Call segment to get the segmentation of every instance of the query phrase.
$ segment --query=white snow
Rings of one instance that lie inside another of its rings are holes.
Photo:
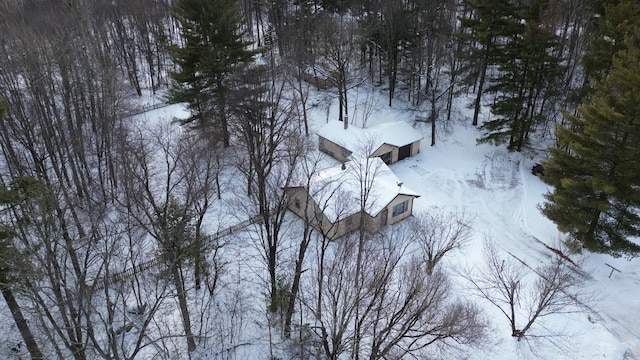
[[[314,201],[320,205],[328,219],[333,223],[340,217],[344,218],[352,215],[360,210],[361,185],[371,189],[369,200],[365,210],[370,216],[375,217],[394,199],[400,194],[405,195],[419,197],[420,195],[403,184],[400,180],[380,158],[375,158],[352,160],[342,165],[334,166],[320,171],[312,176],[308,184],[299,184],[309,186],[309,192]],[[369,171],[370,182],[365,180],[365,171]],[[366,181],[366,185],[361,184]]]
[[[344,122],[332,120],[318,130],[317,134],[353,152],[357,150],[364,144],[371,145],[371,150],[374,151],[384,144],[400,147],[407,145],[422,139],[423,135],[417,131],[406,122],[402,121],[385,122],[369,128],[362,128],[352,125],[344,129]]]
[[[475,145],[480,130],[472,126],[465,99],[458,99],[451,122],[439,119],[435,146],[423,148],[417,156],[405,159],[388,167],[381,162],[382,174],[376,177],[376,197],[381,197],[380,204],[400,193],[419,196],[414,202],[414,212],[437,206],[447,210],[463,210],[475,219],[472,224],[474,236],[469,246],[448,256],[444,261],[454,281],[456,295],[477,303],[482,309],[492,331],[484,347],[470,351],[467,356],[473,359],[640,359],[640,259],[613,258],[607,255],[587,253],[570,256],[577,261],[582,260],[581,271],[585,275],[584,289],[597,294],[597,301],[589,303],[589,308],[577,313],[556,314],[540,321],[531,331],[542,335],[561,331],[567,336],[554,338],[555,345],[543,339],[519,342],[511,336],[508,324],[496,308],[473,295],[463,280],[455,275],[455,270],[473,266],[482,260],[482,239],[489,238],[496,242],[507,256],[515,256],[534,267],[550,259],[552,255],[545,245],[554,246],[565,237],[538,209],[550,188],[530,172],[531,166],[542,158],[544,154],[507,152],[505,148],[485,144]],[[272,349],[269,344],[271,334],[266,326],[265,311],[266,271],[258,245],[251,242],[249,234],[237,233],[228,242],[225,292],[217,297],[224,311],[241,316],[221,321],[220,342],[235,350],[234,358],[259,359],[266,358]],[[367,122],[391,143],[400,144],[407,134],[402,129],[412,129],[405,142],[431,134],[430,125],[419,123],[413,128],[409,123],[417,112],[408,111],[409,105],[396,99],[393,108],[378,103]],[[222,180],[225,199],[215,205],[209,217],[211,230],[220,229],[240,220],[231,203],[242,195],[243,180],[231,168]],[[310,117],[312,129],[318,129],[326,123],[326,118],[336,118],[337,107],[323,100],[322,94],[314,94],[311,99]],[[341,187],[347,193],[358,194],[359,188],[344,177],[345,171],[338,165],[318,174],[318,180],[331,181],[332,186]],[[161,119],[182,118],[187,114],[179,104],[144,113],[139,119],[155,126]],[[282,248],[282,271],[290,271],[294,259],[296,230],[293,226],[285,232],[291,242]],[[218,358],[219,347],[199,349],[203,358]],[[330,133],[345,133],[341,122],[333,121]],[[408,120],[401,126],[387,124],[390,118]],[[362,129],[351,125],[349,133],[362,133]],[[350,97],[357,106],[358,95],[354,90]],[[606,262],[622,271],[612,273]],[[344,141],[357,141],[359,136],[348,136]],[[337,160],[327,157],[325,163],[338,164]],[[318,141],[314,134],[308,141]],[[301,220],[292,215],[293,222]]]
[[[544,217],[538,209],[548,188],[540,179],[530,173],[530,168],[536,162],[525,154],[509,153],[504,149],[486,145],[476,145],[477,129],[461,124],[456,124],[451,135],[440,139],[436,146],[427,148],[416,157],[403,160],[390,167],[404,183],[425,195],[414,201],[414,210],[419,211],[435,206],[455,210],[463,209],[474,218],[473,226],[475,235],[472,244],[457,254],[452,254],[448,261],[449,268],[470,267],[482,260],[481,253],[484,238],[489,238],[499,244],[505,255],[512,254],[534,268],[551,258],[552,253],[543,244],[555,247],[563,235],[558,232],[554,224]],[[473,355],[472,359],[634,359],[640,351],[638,284],[638,260],[630,261],[594,254],[585,254],[584,272],[591,275],[584,285],[600,299],[591,305],[591,310],[576,314],[558,314],[542,320],[533,330],[541,334],[559,332],[569,335],[556,339],[562,346],[561,350],[543,340],[521,343],[511,337],[508,322],[492,305],[472,296],[486,311],[495,330],[492,335],[492,346]],[[609,279],[603,259],[634,269],[635,274],[628,270]],[[458,285],[464,294],[465,281],[459,280]],[[594,277],[596,269],[600,274]],[[635,285],[631,278],[635,276]]]
[[[423,196],[414,201],[414,212],[437,206],[448,210],[463,210],[475,219],[473,223],[474,239],[470,245],[447,259],[447,267],[452,270],[479,263],[482,259],[482,244],[485,237],[494,240],[506,254],[512,254],[533,267],[548,261],[553,255],[545,245],[556,247],[566,237],[538,210],[550,188],[530,172],[531,167],[546,155],[528,152],[510,153],[503,147],[475,143],[481,132],[471,125],[471,112],[466,107],[469,99],[457,99],[450,123],[439,119],[435,146],[423,148],[417,156],[405,159],[390,166],[391,171],[407,186]],[[508,324],[496,308],[469,293],[462,279],[456,279],[460,294],[482,306],[493,330],[485,348],[472,351],[470,359],[640,359],[640,258],[627,259],[586,252],[570,256],[579,263],[585,276],[584,291],[595,294],[595,301],[589,303],[589,308],[577,313],[553,315],[540,321],[531,330],[540,334],[562,333],[566,336],[553,339],[557,345],[543,339],[519,342],[511,336]],[[323,126],[326,118],[337,118],[337,106],[323,108],[321,101],[311,114],[312,128],[320,128],[318,133],[330,137],[334,134],[346,133],[341,122],[335,121]],[[367,124],[384,124],[389,118],[412,119],[417,112],[406,111],[411,106],[396,99],[393,108],[376,104],[376,109],[367,120]],[[420,124],[414,129],[407,124],[419,138],[430,135],[430,124]],[[349,145],[358,136],[343,137],[341,145]],[[382,134],[393,137],[399,134],[388,128]],[[609,276],[611,270],[605,262],[621,270]],[[358,133],[359,127],[350,125],[349,132]],[[350,98],[358,102],[355,91]]]

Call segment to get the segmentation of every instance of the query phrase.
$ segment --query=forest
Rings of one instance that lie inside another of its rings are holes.
[[[567,236],[561,252],[584,251],[634,258],[640,250],[640,90],[640,2],[627,0],[1,0],[0,9],[0,286],[5,304],[1,314],[17,359],[237,359],[248,334],[269,340],[257,359],[381,359],[460,358],[465,352],[487,346],[485,335],[491,331],[479,306],[456,293],[441,259],[461,249],[472,238],[472,215],[440,209],[415,214],[404,225],[372,233],[363,219],[355,232],[339,242],[312,226],[313,220],[292,218],[283,188],[314,177],[324,164],[311,119],[313,93],[324,93],[336,100],[337,119],[347,126],[366,127],[374,102],[357,103],[353,92],[365,85],[388,107],[401,105],[425,115],[418,119],[432,130],[422,146],[437,144],[436,130],[452,122],[457,101],[464,98],[472,116],[465,120],[478,131],[477,142],[543,158],[541,179],[552,189],[539,209]],[[489,302],[507,319],[513,339],[533,338],[536,321],[576,305],[579,278],[562,256],[530,269],[517,261],[502,261],[494,244],[485,241],[482,270],[460,274],[475,294]],[[145,121],[137,116],[151,110],[142,99],[161,98],[160,106],[183,105],[189,115],[166,122]],[[359,212],[375,203],[370,186],[378,171],[368,161],[353,170],[360,183]],[[252,258],[251,270],[233,269],[240,253]],[[519,283],[532,274],[541,275],[525,290]],[[240,288],[257,288],[250,305]]]

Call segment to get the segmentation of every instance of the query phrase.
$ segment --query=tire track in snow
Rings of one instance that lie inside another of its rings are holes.
[[[531,210],[531,195],[528,191],[538,191],[532,187],[525,160],[506,153],[493,152],[484,158],[477,166],[476,170],[462,172],[458,169],[439,167],[425,169],[416,164],[405,168],[413,173],[409,177],[419,178],[416,189],[430,189],[423,194],[429,204],[449,206],[459,204],[474,210],[476,218],[474,222],[474,228],[487,231],[489,236],[510,256],[519,259],[526,260],[526,265],[535,269],[538,264],[546,262],[555,255],[552,248],[536,236],[529,217]],[[626,324],[618,324],[614,317],[604,312],[599,312],[596,305],[583,304],[585,311],[595,324],[621,341],[621,346],[627,346],[628,350],[625,359],[638,359],[634,353],[638,353],[637,347],[632,346],[637,342],[631,338],[640,335],[636,329],[629,329]],[[573,267],[583,276],[587,275],[583,270]]]
[[[524,163],[523,159],[515,159],[511,156],[500,151],[495,151],[488,155],[477,174],[480,174],[480,180],[470,180],[471,184],[479,182],[486,185],[482,186],[482,190],[489,191],[494,191],[504,197],[491,197],[489,201],[502,201],[502,203],[487,203],[486,197],[482,198],[482,205],[485,210],[479,216],[479,220],[483,222],[484,227],[492,230],[492,234],[501,241],[497,241],[504,249],[512,253],[532,259],[532,255],[537,254],[535,258],[541,262],[546,261],[555,254],[559,254],[557,250],[535,237],[527,219],[528,189]],[[585,272],[581,271],[581,275],[586,276]]]
[[[536,269],[535,261],[546,262],[553,254],[551,249],[545,243],[533,236],[526,220],[526,186],[524,181],[514,188],[507,202],[517,204],[510,214],[508,206],[497,207],[484,201],[483,205],[485,210],[479,218],[483,226],[492,228],[493,239],[501,249],[540,276]],[[633,334],[635,329],[630,329],[598,311],[592,306],[576,299],[577,303],[585,310],[592,322],[601,326],[616,338],[629,345],[633,343],[632,336],[621,336],[620,331],[611,326],[611,322],[615,322],[629,334]],[[630,346],[626,353],[624,359],[638,359]],[[586,274],[582,269],[572,266],[574,270],[582,276]],[[524,176],[522,163],[520,165],[521,180]]]
[[[635,353],[639,350],[637,344],[635,346],[630,344],[636,343],[640,336],[640,331],[637,327],[629,326],[628,322],[623,322],[619,320],[609,312],[615,309],[610,309],[606,312],[601,313],[593,307],[580,301],[578,298],[574,300],[588,311],[590,321],[594,323],[593,319],[615,337],[622,340],[630,347],[625,354],[624,359],[639,359]],[[525,230],[534,241],[544,246],[553,252],[559,251],[533,235],[533,232],[528,223],[526,213],[526,206],[528,198],[527,174],[522,160],[519,165],[519,170],[521,182],[521,195],[520,209],[522,224]],[[597,281],[593,276],[585,271],[578,265],[572,262],[571,268],[586,281]],[[512,256],[542,277],[537,271],[520,258],[509,251],[505,250]],[[625,312],[617,314],[623,318],[629,314]],[[619,328],[611,326],[612,323]],[[567,256],[561,253],[561,256]]]
[[[439,169],[436,171],[428,172],[422,177],[420,188],[434,190],[429,196],[429,200],[434,202],[438,205],[443,205],[450,206],[453,204],[464,204],[469,202],[468,192],[470,188],[464,176],[455,171],[446,169]],[[417,169],[412,169],[417,172]]]

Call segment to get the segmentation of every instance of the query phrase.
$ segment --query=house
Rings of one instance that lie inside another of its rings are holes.
[[[420,195],[404,185],[379,157],[352,161],[320,171],[307,179],[296,184],[285,188],[289,209],[330,239],[335,239],[358,229],[362,220],[368,232],[374,233],[386,225],[398,222],[412,215],[413,201]],[[363,212],[361,204],[361,184],[368,184],[365,188],[370,189]]]
[[[342,162],[346,162],[351,154],[356,153],[357,157],[379,157],[387,164],[391,164],[408,157],[418,155],[420,148],[420,141],[423,137],[407,123],[402,121],[386,123],[364,129],[352,126],[345,129],[342,121],[331,121],[317,131],[319,139],[319,149]]]

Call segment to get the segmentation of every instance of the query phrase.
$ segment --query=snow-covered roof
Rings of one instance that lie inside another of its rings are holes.
[[[388,122],[364,129],[351,125],[346,130],[342,121],[329,121],[326,125],[320,128],[317,132],[318,135],[339,145],[353,152],[363,145],[372,142],[372,150],[376,150],[385,143],[393,146],[400,147],[413,143],[422,139],[422,135],[407,123],[403,121]]]
[[[315,203],[319,206],[330,221],[334,222],[339,219],[343,219],[356,213],[360,210],[361,184],[367,184],[366,188],[370,189],[365,209],[368,214],[375,217],[394,199],[399,195],[405,195],[419,197],[420,195],[403,184],[399,179],[379,157],[348,161],[344,164],[322,170],[315,174],[309,181],[309,192]],[[297,186],[306,187],[304,183]]]

